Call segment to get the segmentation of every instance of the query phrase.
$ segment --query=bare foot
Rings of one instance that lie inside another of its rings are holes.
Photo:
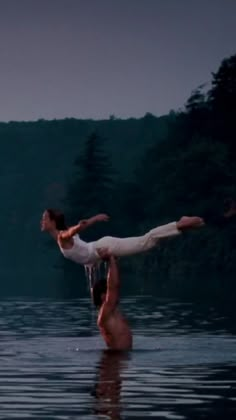
[[[204,225],[204,221],[201,217],[193,216],[194,217],[183,216],[177,223],[177,227],[179,230],[183,230],[187,229],[196,228],[200,227]]]

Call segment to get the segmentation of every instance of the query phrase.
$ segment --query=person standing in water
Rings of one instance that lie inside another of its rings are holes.
[[[97,281],[91,289],[91,294],[93,302],[97,309],[98,309],[97,324],[101,334],[108,348],[112,350],[131,350],[133,343],[132,333],[127,321],[119,309],[120,279],[118,265],[115,257],[110,253],[108,249],[99,249],[98,253],[101,259],[108,262],[108,271],[107,278],[104,278]]]
[[[105,214],[99,214],[91,218],[85,220],[81,220],[77,225],[69,227],[66,226],[64,214],[54,209],[48,209],[44,211],[41,222],[41,230],[48,233],[54,238],[58,245],[60,250],[64,257],[84,266],[91,266],[95,265],[101,261],[101,257],[99,256],[98,249],[105,248],[115,257],[122,257],[142,253],[154,248],[158,244],[161,239],[178,236],[184,231],[204,225],[204,220],[200,217],[189,217],[185,216],[176,221],[152,229],[144,235],[135,237],[120,238],[109,236],[101,238],[96,241],[88,243],[79,238],[79,234],[87,228],[98,222],[105,222],[109,220],[109,216]]]

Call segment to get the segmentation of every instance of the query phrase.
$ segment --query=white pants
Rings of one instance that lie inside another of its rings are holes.
[[[140,253],[148,251],[156,246],[160,239],[165,238],[176,236],[181,233],[176,226],[176,221],[168,224],[154,228],[147,233],[142,236],[135,237],[121,238],[112,237],[106,236],[92,243],[95,250],[102,248],[107,248],[113,255],[117,257],[121,257]]]

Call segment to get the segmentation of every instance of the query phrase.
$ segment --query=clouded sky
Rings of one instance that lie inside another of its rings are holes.
[[[108,118],[111,114],[123,118],[143,116],[146,112],[161,115],[182,107],[194,88],[203,83],[211,81],[211,73],[217,71],[222,59],[236,53],[236,0],[0,0],[0,121],[49,119],[70,117],[99,119]]]

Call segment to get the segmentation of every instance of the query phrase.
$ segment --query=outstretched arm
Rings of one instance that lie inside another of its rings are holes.
[[[72,238],[75,234],[79,233],[84,230],[93,225],[94,223],[103,221],[107,221],[109,220],[109,216],[105,214],[99,214],[97,215],[92,217],[88,219],[82,220],[76,225],[68,228],[67,230],[60,232],[60,239],[63,240],[68,240]]]

